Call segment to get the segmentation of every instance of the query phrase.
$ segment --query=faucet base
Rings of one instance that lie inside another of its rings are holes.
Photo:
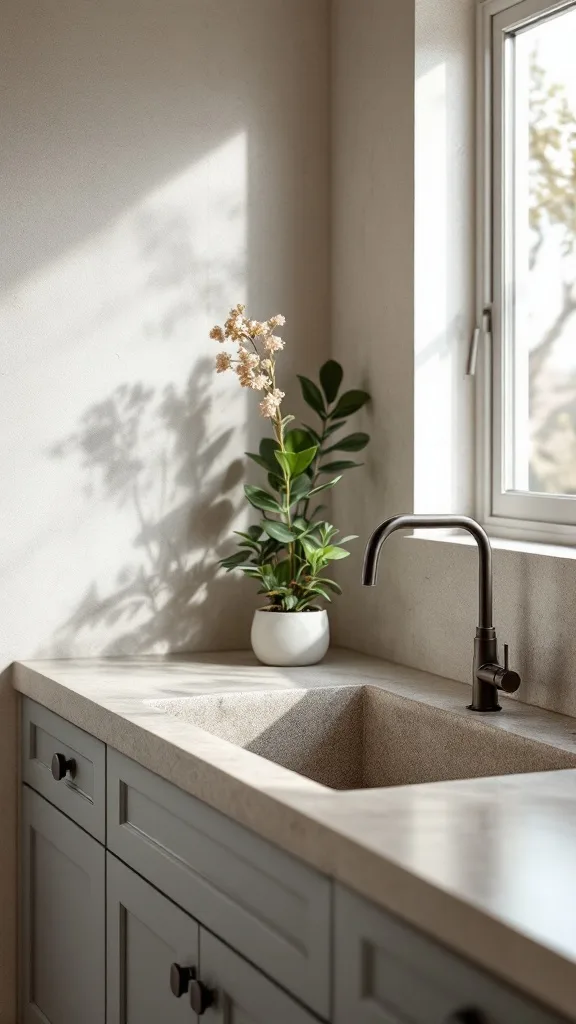
[[[467,705],[467,709],[473,711],[481,713],[499,712],[503,709],[499,704],[489,707],[475,707],[473,703],[469,705]]]
[[[472,702],[468,709],[482,713],[491,712],[496,712],[501,710],[498,700],[498,691],[496,686],[482,677],[481,672],[483,666],[496,664],[498,660],[497,655],[497,639],[494,627],[477,627],[474,642],[474,655],[472,679]]]

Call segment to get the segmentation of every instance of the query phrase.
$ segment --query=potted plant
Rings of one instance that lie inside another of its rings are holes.
[[[370,397],[363,389],[340,392],[344,373],[339,363],[331,359],[320,368],[319,384],[299,375],[303,398],[319,419],[317,426],[293,426],[296,417],[282,413],[284,394],[277,385],[276,362],[285,342],[275,333],[286,321],[280,314],[262,322],[247,318],[242,303],[232,309],[223,327],[215,326],[209,336],[220,343],[231,343],[232,351],[224,350],[216,356],[216,372],[234,371],[241,386],[260,392],[260,412],[271,424],[271,436],[262,438],[258,453],[246,453],[267,475],[267,488],[247,484],[244,489],[249,503],[262,514],[259,523],[237,533],[239,550],[219,563],[228,571],[239,570],[260,583],[259,593],[265,596],[268,604],[255,612],[251,634],[252,647],[259,660],[269,665],[307,665],[321,661],[329,646],[329,622],[323,604],[342,591],[337,582],[326,574],[331,563],[350,555],[344,546],[356,537],[348,536],[336,541],[338,529],[322,518],[321,496],[341,480],[343,472],[362,464],[336,454],[361,451],[369,442],[369,434],[358,432],[339,436],[349,417],[367,403]]]

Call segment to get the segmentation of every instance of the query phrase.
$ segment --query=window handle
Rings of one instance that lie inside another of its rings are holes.
[[[482,326],[477,326],[474,331],[471,339],[467,362],[466,375],[467,377],[475,376],[477,367],[478,350],[481,336],[483,336],[487,342],[490,342],[492,330],[492,321],[491,308],[487,306],[483,309],[482,318]]]

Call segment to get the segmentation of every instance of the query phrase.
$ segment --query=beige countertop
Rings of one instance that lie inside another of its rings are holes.
[[[423,703],[448,719],[457,745],[459,717],[470,721],[468,686],[344,650],[331,651],[322,665],[292,670],[258,666],[249,652],[16,663],[14,667],[15,688],[293,854],[399,916],[481,966],[576,1022],[576,769],[350,791],[331,790],[158,709],[150,703],[203,695],[371,685],[401,699]],[[556,748],[558,765],[576,763],[576,720],[503,699],[504,710],[500,715],[473,716],[477,739],[505,741]]]

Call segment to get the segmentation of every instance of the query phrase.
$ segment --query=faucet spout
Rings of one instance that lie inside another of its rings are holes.
[[[402,514],[391,517],[375,529],[366,546],[362,576],[363,586],[374,586],[376,582],[380,552],[384,542],[395,530],[411,528],[437,528],[442,529],[451,528],[465,530],[473,536],[478,547],[479,559],[479,604],[478,625],[482,628],[493,628],[492,571],[491,547],[488,536],[482,527],[473,519],[467,516],[447,515],[428,515]]]

